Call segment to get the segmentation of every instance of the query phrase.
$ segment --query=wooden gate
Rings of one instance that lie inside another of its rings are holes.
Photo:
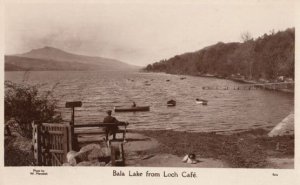
[[[69,125],[67,124],[45,123],[40,124],[33,124],[33,136],[34,152],[35,162],[37,166],[61,166],[66,160],[66,156],[68,151],[72,150],[71,135],[71,130]]]

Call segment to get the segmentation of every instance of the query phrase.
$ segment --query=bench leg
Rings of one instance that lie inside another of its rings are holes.
[[[114,147],[112,146],[110,146],[111,152],[111,164],[112,166],[116,166],[116,152]]]
[[[108,141],[108,138],[109,134],[106,130],[106,141]]]
[[[127,142],[126,139],[126,131],[124,131],[123,134],[123,141],[124,143]]]
[[[120,157],[122,161],[122,164],[120,165],[125,166],[125,156],[124,151],[123,144],[122,142],[119,146]]]

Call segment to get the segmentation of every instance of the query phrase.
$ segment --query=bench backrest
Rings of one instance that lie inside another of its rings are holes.
[[[109,123],[97,122],[97,123],[81,124],[76,124],[75,123],[74,128],[91,127],[108,127],[113,125],[120,126],[125,126],[126,128],[127,124],[125,122],[113,123]]]

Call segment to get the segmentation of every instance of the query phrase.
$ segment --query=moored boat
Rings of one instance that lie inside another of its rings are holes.
[[[176,101],[174,100],[170,100],[167,102],[167,106],[171,107],[172,106],[176,106]]]
[[[144,111],[148,111],[150,110],[150,106],[138,106],[136,107],[129,107],[127,108],[123,107],[125,108],[119,107],[114,107],[115,112],[129,112]]]
[[[196,102],[198,104],[207,105],[208,101],[203,99],[198,99],[197,97]]]

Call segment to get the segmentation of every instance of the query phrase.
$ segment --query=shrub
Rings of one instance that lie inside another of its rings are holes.
[[[32,128],[31,124],[33,120],[37,123],[46,122],[59,122],[62,120],[61,115],[56,112],[56,107],[57,101],[52,97],[53,88],[51,91],[39,92],[38,89],[38,85],[21,84],[17,84],[10,81],[5,81],[5,105],[4,109],[5,113],[5,123],[9,120],[14,119],[18,124],[20,128],[21,134],[22,135],[30,138],[32,135]]]

